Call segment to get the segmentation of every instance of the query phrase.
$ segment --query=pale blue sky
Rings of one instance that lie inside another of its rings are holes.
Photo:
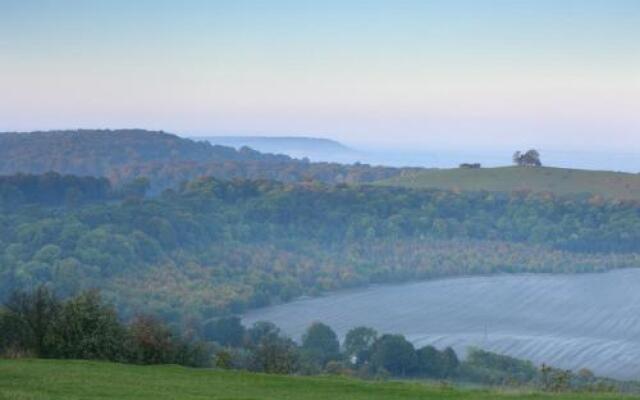
[[[54,1],[0,0],[0,131],[86,127],[138,127],[168,130],[187,135],[222,134],[257,134],[316,135],[338,138],[348,142],[433,147],[480,146],[497,147],[531,146],[588,149],[608,148],[640,151],[640,0],[436,1],[258,1],[60,0]]]

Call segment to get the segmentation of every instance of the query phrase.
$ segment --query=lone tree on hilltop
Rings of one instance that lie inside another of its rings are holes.
[[[513,163],[519,166],[538,167],[542,166],[540,159],[540,155],[538,151],[534,149],[531,149],[522,154],[520,151],[516,151],[513,156]]]

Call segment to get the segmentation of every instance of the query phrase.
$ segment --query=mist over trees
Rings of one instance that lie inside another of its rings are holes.
[[[208,142],[188,140],[162,131],[148,131],[137,129],[129,130],[95,130],[55,131],[20,133],[0,133],[0,174],[11,174],[17,172],[38,174],[53,171],[65,174],[101,176],[108,176],[110,170],[119,166],[161,162],[166,163],[186,161],[195,162],[218,161],[248,161],[252,160],[277,161],[291,161],[289,157],[282,155],[265,154],[246,148],[237,150],[231,147],[212,145]]]
[[[6,207],[17,207],[27,204],[37,204],[47,206],[76,206],[92,202],[104,202],[116,197],[109,182],[106,178],[84,177],[69,175],[63,175],[53,172],[40,175],[21,174],[6,176],[0,176],[0,203]]]
[[[391,282],[488,272],[583,272],[638,266],[640,213],[637,203],[519,193],[456,192],[371,186],[332,186],[313,183],[290,185],[267,181],[222,181],[210,178],[199,179],[153,198],[141,198],[141,191],[111,191],[104,180],[48,176],[5,178],[0,202],[0,293],[7,295],[13,288],[30,288],[47,282],[61,293],[72,295],[84,289],[99,288],[126,314],[143,309],[156,312],[165,319],[208,318],[310,294],[375,282]],[[68,203],[66,194],[72,190],[87,200]]]
[[[285,155],[262,153],[245,146],[239,149],[183,138],[160,131],[133,130],[86,130],[19,133],[0,133],[0,175],[27,174],[41,174],[52,172],[82,176],[107,177],[115,189],[126,186],[128,191],[135,188],[130,184],[140,178],[148,178],[148,192],[156,195],[167,189],[175,189],[185,182],[204,176],[210,176],[222,179],[266,179],[284,182],[300,182],[312,180],[328,183],[349,183],[370,182],[395,176],[418,169],[410,168],[375,167],[364,164],[348,165],[295,159]]]
[[[142,364],[169,363],[279,373],[341,373],[365,376],[442,379],[466,378],[479,382],[531,382],[540,378],[537,369],[526,362],[476,350],[464,361],[452,349],[416,348],[404,336],[361,327],[348,332],[343,343],[330,327],[319,322],[310,326],[299,343],[287,337],[274,325],[264,321],[246,329],[235,314],[254,308],[342,288],[450,276],[512,272],[588,272],[640,266],[640,205],[633,201],[607,200],[593,195],[557,196],[550,193],[427,190],[362,184],[408,173],[410,169],[317,163],[255,152],[248,148],[238,150],[185,140],[162,132],[126,131],[88,131],[0,135],[0,173],[21,170],[32,173],[0,176],[0,301],[7,301],[0,314],[0,350],[7,355],[110,360]],[[531,150],[513,155],[517,166],[540,167],[540,153]],[[554,388],[555,370],[544,381]],[[89,173],[96,176],[65,175],[61,173]],[[463,168],[479,168],[480,164],[462,164]],[[564,383],[568,375],[557,375]]]
[[[153,317],[140,315],[127,325],[121,323],[114,308],[103,301],[99,293],[95,291],[84,292],[66,300],[61,300],[50,290],[44,286],[40,286],[31,292],[14,291],[0,310],[0,354],[12,356],[28,355],[34,357],[68,359],[89,359],[136,363],[141,364],[174,363],[185,365],[198,366],[207,361],[200,344],[187,341],[173,333],[165,324]]]
[[[0,309],[0,356],[26,356],[43,358],[101,360],[147,365],[154,364],[176,364],[194,367],[212,367],[224,369],[237,369],[278,374],[301,374],[305,375],[326,373],[366,378],[415,378],[471,382],[492,385],[534,385],[549,391],[581,389],[610,391],[622,386],[619,382],[598,378],[586,369],[576,374],[544,365],[539,369],[530,362],[472,348],[465,360],[460,360],[454,349],[427,346],[417,349],[400,334],[379,334],[369,327],[357,327],[348,332],[342,345],[334,330],[318,321],[308,327],[299,344],[282,334],[277,326],[269,322],[257,322],[247,328],[235,317],[219,318],[212,324],[196,324],[178,329],[171,328],[152,315],[139,314],[125,322],[97,291],[84,292],[63,301],[42,285],[31,292],[15,291]]]
[[[320,322],[315,322],[306,331],[302,338],[302,349],[306,357],[313,363],[315,363],[323,369],[328,362],[337,360],[341,358],[340,351],[340,345],[336,333],[328,326]]]

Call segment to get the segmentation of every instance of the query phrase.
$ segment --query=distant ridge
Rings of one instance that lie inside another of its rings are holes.
[[[374,167],[363,164],[354,165],[331,163],[326,158],[308,157],[317,163],[302,159],[308,154],[321,154],[333,157],[345,153],[345,147],[336,142],[325,139],[298,138],[282,139],[304,144],[300,152],[290,151],[257,150],[247,144],[213,144],[201,138],[194,140],[161,131],[150,131],[139,129],[85,129],[75,130],[0,133],[0,175],[27,174],[43,174],[51,171],[66,175],[106,177],[115,186],[143,177],[150,181],[151,193],[156,194],[167,188],[178,188],[182,183],[199,177],[210,176],[225,180],[240,179],[262,179],[293,183],[315,180],[327,183],[355,183],[372,182],[402,173],[402,169],[387,167]],[[312,149],[320,149],[320,153],[311,153]]]
[[[283,154],[296,158],[308,158],[314,161],[349,162],[356,161],[359,155],[357,151],[333,139],[313,137],[273,136],[209,136],[205,137],[193,138],[195,140],[205,140],[212,144],[240,148],[246,146],[258,151],[266,153]]]
[[[352,149],[335,140],[326,138],[310,137],[278,136],[206,136],[208,137],[194,138],[192,139],[205,139],[213,144],[230,145],[235,145],[247,143],[253,143],[259,145],[296,145],[302,147],[308,147],[311,149],[315,149],[312,146],[320,145],[327,148],[345,151],[353,151]]]
[[[240,151],[228,146],[213,145],[205,142],[198,142],[161,131],[150,131],[139,129],[123,129],[113,130],[84,129],[78,130],[43,131],[20,133],[16,132],[0,133],[0,174],[27,173],[41,173],[52,171],[67,174],[105,176],[115,168],[127,165],[157,162],[199,162],[222,161],[289,161],[290,157],[269,155],[246,149]]]

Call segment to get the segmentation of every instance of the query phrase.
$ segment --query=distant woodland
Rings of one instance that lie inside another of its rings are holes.
[[[371,284],[479,274],[556,272],[563,273],[598,272],[640,266],[640,202],[614,196],[634,178],[627,174],[608,187],[609,174],[547,169],[523,158],[520,166],[490,171],[472,163],[456,170],[409,169],[321,163],[186,140],[164,132],[130,131],[74,131],[0,135],[0,354],[12,357],[95,359],[141,364],[167,363],[286,374],[339,374],[369,378],[451,379],[482,384],[531,386],[550,391],[580,390],[609,391],[628,388],[619,382],[596,378],[589,370],[565,371],[475,349],[462,361],[452,349],[416,348],[401,335],[380,334],[364,326],[349,331],[342,345],[331,328],[320,323],[312,324],[298,343],[284,336],[276,326],[265,321],[245,328],[236,315],[248,309],[289,301],[297,297]],[[523,176],[535,177],[539,188],[555,190],[509,190],[514,184],[503,181],[496,191],[494,173],[520,183]],[[428,186],[433,184],[452,185],[439,189]]]
[[[18,173],[40,174],[50,172],[86,176],[107,177],[114,186],[124,185],[140,177],[149,178],[151,193],[158,193],[167,188],[174,188],[187,181],[204,176],[211,176],[222,179],[242,178],[247,179],[267,179],[285,182],[296,182],[304,180],[313,180],[328,183],[347,183],[370,182],[396,176],[416,169],[402,169],[386,167],[374,167],[362,164],[346,165],[334,163],[312,163],[306,160],[297,160],[284,155],[267,154],[245,147],[239,149],[186,139],[168,133],[139,130],[80,130],[76,131],[56,131],[21,133],[0,133],[0,175],[10,175]]]
[[[331,327],[319,322],[312,323],[297,342],[288,337],[273,323],[264,320],[245,328],[238,317],[220,318],[181,330],[172,329],[159,319],[141,313],[125,323],[111,305],[105,302],[96,291],[88,291],[61,301],[44,286],[30,292],[15,291],[0,311],[0,353],[6,355],[46,358],[98,360],[141,365],[176,364],[192,367],[244,370],[272,374],[316,375],[338,375],[368,379],[425,379],[517,388],[534,388],[548,392],[638,392],[638,384],[597,377],[587,368],[576,372],[554,368],[544,364],[538,368],[531,362],[474,348],[469,349],[466,359],[461,359],[451,347],[440,350],[430,345],[417,348],[400,334],[380,334],[374,329],[363,326],[351,328],[342,342]]]
[[[0,178],[0,294],[46,284],[61,295],[72,295],[86,289],[97,288],[125,314],[131,316],[144,309],[175,323],[235,313],[250,308],[289,300],[297,296],[376,282],[392,282],[448,276],[508,272],[581,272],[640,266],[640,210],[639,203],[521,193],[459,192],[360,185],[330,185],[318,182],[286,183],[262,180],[221,180],[212,177],[196,179],[156,196],[144,197],[150,183],[142,178],[116,189],[105,178],[75,177],[51,173],[42,175],[17,175]]]

